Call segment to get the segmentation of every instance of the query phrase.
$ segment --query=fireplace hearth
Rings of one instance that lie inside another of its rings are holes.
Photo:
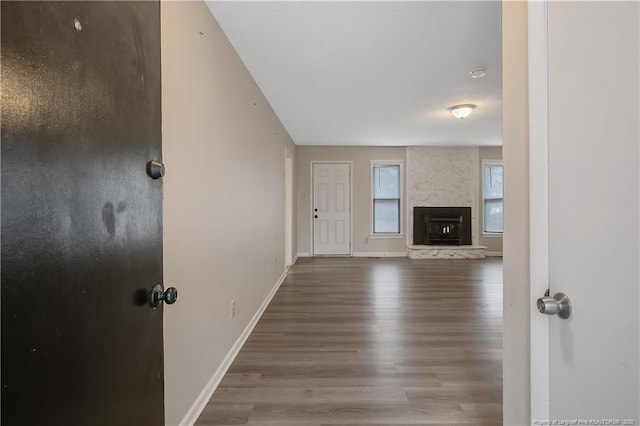
[[[472,245],[471,230],[471,207],[414,207],[414,230],[413,237],[414,245]]]

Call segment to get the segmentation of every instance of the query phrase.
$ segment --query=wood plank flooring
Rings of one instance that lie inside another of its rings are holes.
[[[502,263],[500,258],[477,260],[412,260],[405,258],[303,258],[294,266],[198,420],[197,425],[289,425],[310,426],[333,425],[502,425]]]

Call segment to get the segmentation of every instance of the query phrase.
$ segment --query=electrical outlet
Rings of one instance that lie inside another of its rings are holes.
[[[232,300],[231,303],[231,308],[230,315],[231,313],[231,318],[234,318],[236,314],[236,304],[235,300]]]

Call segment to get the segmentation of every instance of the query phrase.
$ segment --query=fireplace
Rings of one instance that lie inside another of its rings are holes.
[[[414,245],[472,245],[471,230],[471,207],[414,207],[414,231],[413,235]]]
[[[456,217],[441,217],[428,215],[424,215],[423,218],[424,223],[423,226],[424,239],[426,245],[437,245],[441,244],[446,245],[462,245],[463,225],[463,220],[462,216]]]

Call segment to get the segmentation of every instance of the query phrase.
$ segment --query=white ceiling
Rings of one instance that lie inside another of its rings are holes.
[[[502,145],[501,130],[501,3],[493,1],[452,2],[416,1],[371,2],[365,1],[257,1],[207,1],[208,6],[294,141],[297,145],[373,145],[377,146],[450,145],[493,146]],[[466,120],[454,119],[447,111],[448,107],[460,103],[474,103],[478,108]],[[486,68],[487,76],[481,79],[471,79],[470,72],[477,68]]]

